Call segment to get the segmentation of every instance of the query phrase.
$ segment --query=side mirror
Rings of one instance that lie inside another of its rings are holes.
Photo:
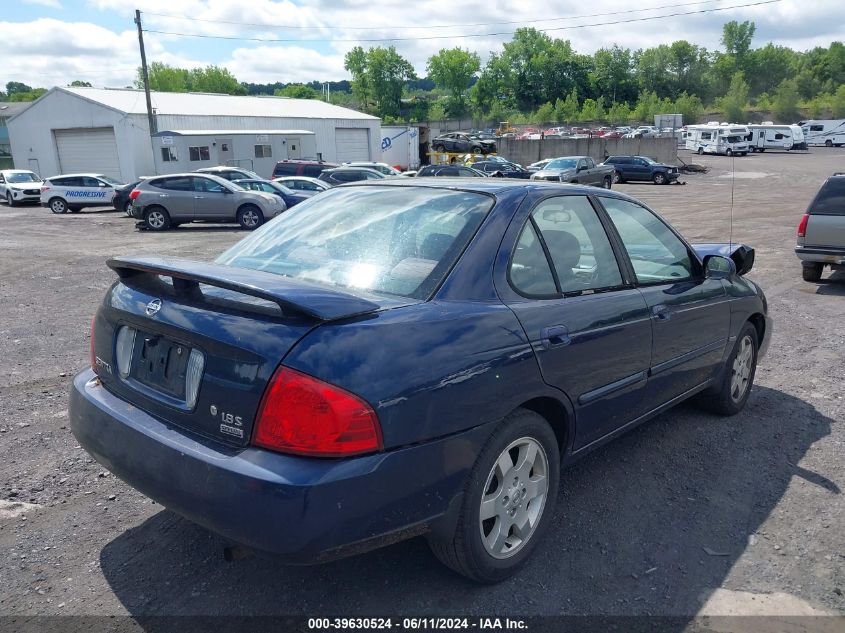
[[[704,258],[705,277],[711,279],[731,279],[735,277],[737,273],[737,269],[736,265],[732,259],[718,255],[709,255]]]

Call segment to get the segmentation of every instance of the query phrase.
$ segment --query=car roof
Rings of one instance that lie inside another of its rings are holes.
[[[84,176],[97,178],[105,176],[105,174],[93,173],[78,173],[58,174],[50,177],[49,179],[55,178],[72,177]]]
[[[16,169],[2,169],[4,170],[0,170],[0,172],[5,173],[36,173],[30,170]]]
[[[249,171],[240,167],[230,166],[225,166],[221,165],[221,166],[208,167],[200,168],[194,171],[198,172],[207,173],[217,171]]]
[[[369,172],[376,173],[382,175],[379,171],[368,167],[347,165],[348,166],[343,166],[324,170],[323,173],[333,173],[341,171]]]
[[[496,195],[507,191],[522,190],[526,193],[537,191],[557,192],[561,194],[603,196],[633,201],[642,204],[634,198],[616,191],[601,189],[592,186],[543,181],[529,181],[514,179],[484,178],[457,178],[449,177],[425,179],[407,178],[396,177],[372,181],[360,181],[339,185],[343,187],[364,186],[419,187],[425,187],[437,189],[450,189]]]

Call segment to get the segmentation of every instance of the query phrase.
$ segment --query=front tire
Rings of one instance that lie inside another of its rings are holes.
[[[697,154],[700,155],[704,154],[703,153],[703,147],[699,147],[697,150]]]
[[[665,173],[660,172],[653,174],[653,180],[654,184],[658,185],[662,185],[667,184],[668,180]]]
[[[59,198],[52,198],[49,203],[50,210],[55,214],[64,214],[68,212],[68,205],[63,199]]]
[[[616,171],[614,171],[612,178],[613,185],[614,184],[622,184],[624,181],[620,172]]]
[[[146,210],[144,214],[144,222],[147,229],[154,231],[164,231],[170,228],[171,224],[171,219],[169,214],[163,207],[155,206]]]
[[[753,324],[746,322],[741,331],[720,375],[719,382],[711,388],[703,392],[698,401],[705,408],[714,413],[725,416],[731,416],[740,412],[744,407],[751,392],[756,371],[757,354],[759,345],[757,331]]]
[[[802,262],[802,280],[809,282],[818,282],[821,278],[824,266],[822,263],[814,262]]]
[[[241,227],[246,230],[254,230],[263,224],[264,220],[263,214],[258,208],[253,205],[247,205],[238,210],[237,216],[237,220]]]
[[[446,535],[432,534],[429,538],[431,549],[439,560],[458,573],[482,583],[496,583],[508,578],[522,566],[537,546],[552,520],[558,491],[560,470],[559,448],[555,434],[546,420],[534,411],[518,409],[506,417],[482,450],[467,480],[459,516],[453,533]]]
[[[609,190],[612,188],[612,178],[611,176],[607,176],[603,179],[602,184],[602,188]]]
[[[13,197],[11,193],[7,191],[6,196],[6,200],[8,207],[12,207],[16,206],[16,202]]]

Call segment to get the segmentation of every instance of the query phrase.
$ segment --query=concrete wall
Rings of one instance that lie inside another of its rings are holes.
[[[582,155],[590,156],[599,163],[610,155],[644,155],[660,162],[674,164],[677,160],[677,141],[672,138],[634,139],[605,139],[598,138],[568,139],[547,139],[527,140],[497,139],[498,155],[519,164],[526,165],[548,158],[563,156]]]

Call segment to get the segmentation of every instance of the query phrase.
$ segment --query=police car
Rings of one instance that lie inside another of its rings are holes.
[[[41,177],[29,170],[20,170],[10,169],[0,171],[0,200],[4,201],[10,206],[15,206],[20,203],[27,202],[38,202],[40,198]]]
[[[104,206],[111,206],[116,189],[125,186],[121,182],[101,174],[67,174],[52,177],[45,180],[42,184],[40,198],[42,206],[50,209],[53,213],[60,214],[68,212],[77,212],[85,207]]]

